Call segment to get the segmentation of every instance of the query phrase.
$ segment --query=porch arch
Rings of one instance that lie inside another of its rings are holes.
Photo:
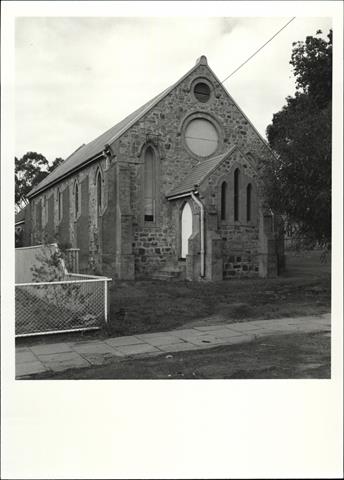
[[[181,212],[180,222],[181,228],[180,227],[181,235],[181,239],[180,258],[185,259],[188,252],[188,241],[193,232],[193,213],[189,202],[187,200],[182,207]]]

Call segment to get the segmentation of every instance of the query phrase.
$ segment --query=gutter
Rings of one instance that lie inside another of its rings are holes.
[[[183,194],[179,194],[169,197],[168,200],[173,200],[186,197],[191,197],[192,199],[200,209],[200,221],[201,225],[200,232],[200,239],[201,247],[200,245],[201,265],[201,278],[205,278],[205,223],[204,206],[200,199],[196,197],[197,190],[195,189]]]
[[[77,166],[73,169],[67,172],[63,175],[59,177],[55,180],[38,190],[31,194],[29,193],[27,196],[28,199],[34,198],[36,196],[40,194],[46,190],[52,187],[66,178],[77,172],[78,170],[82,169],[92,163],[102,158],[104,158],[104,151],[102,151],[102,152],[91,158],[88,161]]]
[[[180,194],[177,194],[166,198],[170,201],[171,200],[173,200],[189,196],[191,195],[191,194],[190,190],[189,192]]]
[[[201,277],[204,278],[205,274],[205,232],[204,211],[204,206],[202,202],[195,196],[194,192],[191,192],[191,197],[198,206],[199,206],[201,214],[201,230],[200,234],[201,238],[200,237],[201,243],[201,248],[200,252],[201,256]]]

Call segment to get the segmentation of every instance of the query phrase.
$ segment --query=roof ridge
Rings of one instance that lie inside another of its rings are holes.
[[[231,95],[223,84],[219,79],[212,69],[211,69],[208,64],[208,67],[210,71],[214,77],[217,82],[217,87],[221,86],[224,91],[229,98],[231,99],[235,106],[238,110],[243,116],[261,140],[262,142],[274,157],[276,157],[275,153],[274,152],[268,143],[259,132],[238,104]]]
[[[78,151],[82,149],[87,144],[82,144],[77,148],[65,159],[53,170],[45,177],[42,181],[48,178],[51,173],[58,171],[63,164]],[[29,193],[29,194],[36,189],[39,185],[38,183]]]
[[[206,178],[212,173],[214,172],[219,165],[221,161],[225,159],[228,156],[236,149],[239,148],[235,145],[232,145],[227,151],[222,154],[217,155],[219,156],[212,157],[213,161],[216,159],[220,159],[216,161],[216,163],[213,168],[209,170],[209,171],[204,177],[202,181]]]
[[[94,156],[99,154],[101,149],[105,147],[106,144],[110,144],[121,136],[141,118],[153,108],[171,91],[188,76],[202,64],[201,57],[198,62],[173,84],[165,89],[157,95],[130,114],[100,135],[95,138],[88,143],[83,145],[90,150],[92,150],[92,146],[98,142],[103,143],[102,148],[95,148],[93,154],[88,154],[85,159],[75,166],[75,168],[79,168]],[[38,193],[42,190],[46,189],[52,182],[57,181],[59,177],[56,176],[57,168],[46,177],[28,193],[28,197]],[[124,125],[107,140],[104,139],[104,143],[100,140],[105,136],[122,124]],[[73,152],[59,167],[66,166],[66,161],[71,159],[81,148]],[[74,170],[72,168],[64,173],[67,175],[69,171]]]
[[[199,160],[199,162],[192,168],[195,168],[199,166],[200,165],[204,165],[205,163],[213,161],[219,157],[221,157],[227,153],[229,153],[230,149],[226,152],[223,152],[223,153],[212,156],[209,157],[203,160]]]
[[[132,115],[137,111],[143,109],[147,104],[147,109],[139,113],[139,115],[131,121],[119,132],[115,134],[113,138],[112,138],[106,143],[110,143],[117,139],[143,116],[147,113],[153,108],[171,91],[189,75],[201,64],[198,62],[172,85],[168,87],[152,99],[135,111],[134,111]]]
[[[230,155],[238,148],[236,145],[232,145],[228,150],[222,153],[208,158],[201,161],[197,164],[193,166],[189,172],[178,185],[171,190],[166,196],[168,198],[183,194],[192,191],[195,186],[203,182],[210,174],[214,172],[216,168],[220,165],[222,161]],[[210,164],[215,163],[215,166]],[[206,170],[203,173],[202,170]]]

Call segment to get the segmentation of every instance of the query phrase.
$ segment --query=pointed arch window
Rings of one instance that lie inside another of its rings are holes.
[[[101,170],[99,169],[96,176],[96,189],[97,209],[97,215],[101,215],[103,207],[103,179]]]
[[[45,226],[47,222],[47,199],[46,195],[43,196],[42,205],[42,225]]]
[[[63,195],[61,191],[62,190],[58,190],[58,195],[57,193],[58,199],[58,221],[60,222],[62,220],[63,212]]]
[[[240,170],[237,168],[234,172],[234,221],[238,221],[239,219],[239,199],[240,179]]]
[[[80,186],[78,182],[79,181],[75,181],[74,188],[74,212],[75,218],[76,220],[79,216],[80,212]]]
[[[250,182],[247,186],[246,191],[246,218],[247,222],[250,222],[251,220],[251,216],[252,204],[251,206],[252,198],[252,186]]]
[[[221,186],[221,220],[226,220],[227,216],[227,194],[228,186],[226,181],[224,181]]]
[[[156,194],[155,183],[155,153],[152,147],[148,147],[145,151],[144,156],[144,221],[151,222],[155,221],[155,198]]]

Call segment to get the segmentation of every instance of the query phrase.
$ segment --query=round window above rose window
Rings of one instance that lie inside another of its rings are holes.
[[[202,157],[206,157],[214,153],[217,149],[219,140],[217,131],[213,124],[209,121],[204,119],[199,118],[191,121],[187,126],[185,132],[185,140],[186,144],[191,151],[196,155]]]

